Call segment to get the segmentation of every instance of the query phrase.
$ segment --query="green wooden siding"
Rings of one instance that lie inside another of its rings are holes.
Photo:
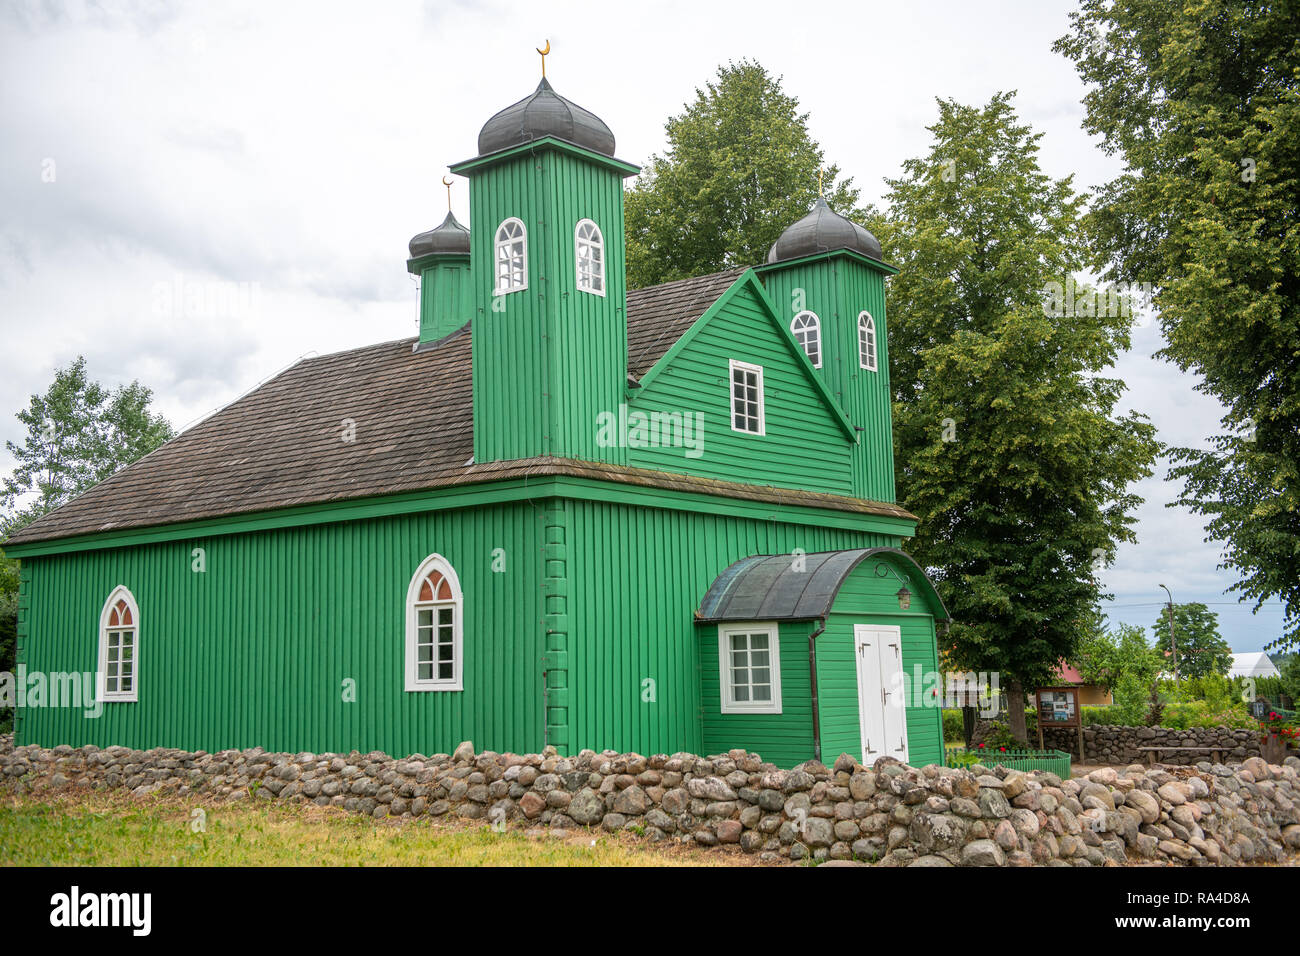
[[[653,417],[698,412],[703,416],[703,449],[699,457],[688,457],[684,447],[632,448],[628,454],[629,465],[755,484],[849,494],[852,489],[850,462],[854,447],[834,411],[810,382],[804,360],[792,350],[788,330],[780,329],[753,288],[741,285],[680,350],[663,358],[664,364],[642,389],[633,390],[629,409]],[[763,366],[765,435],[736,432],[731,427],[730,360]]]
[[[782,622],[779,627],[779,642],[782,700],[782,714],[722,714],[719,680],[718,626],[710,625],[700,627],[700,682],[703,713],[703,744],[705,753],[714,754],[738,747],[761,754],[764,759],[788,769],[813,757],[812,712],[807,637],[813,626],[810,622]]]
[[[898,544],[898,535],[839,527],[797,522],[797,509],[771,508],[766,514],[734,501],[735,514],[698,508],[694,495],[609,487],[606,499],[557,497],[459,508],[442,499],[443,510],[155,541],[105,550],[81,550],[23,558],[22,660],[35,672],[87,672],[96,669],[99,613],[108,594],[118,583],[129,587],[141,607],[139,702],[106,704],[103,717],[88,720],[79,709],[27,709],[17,712],[20,742],[181,747],[195,749],[260,746],[273,750],[447,752],[465,738],[492,750],[535,751],[549,741],[568,754],[585,747],[660,752],[702,749],[699,634],[692,615],[716,575],[746,555]],[[419,562],[436,551],[456,567],[465,595],[464,692],[404,692],[403,679],[405,591]],[[206,549],[206,572],[191,571],[192,549]],[[356,703],[343,702],[344,680],[355,680]],[[646,679],[654,680],[654,701],[643,700]],[[505,555],[505,572],[491,570],[496,555]]]
[[[911,682],[919,665],[922,674],[938,672],[934,613],[938,608],[929,608],[915,586],[910,610],[899,611],[896,595],[900,583],[894,576],[876,577],[874,570],[877,560],[868,558],[846,580],[833,605],[825,632],[816,639],[823,760],[830,764],[841,752],[862,759],[854,633],[854,624],[873,624],[900,627],[904,677]],[[943,750],[941,709],[927,701],[909,698],[906,713],[909,760],[915,766],[942,762]]]
[[[895,491],[884,274],[846,254],[833,254],[785,265],[777,265],[760,269],[760,276],[787,326],[801,308],[813,311],[820,320],[824,360],[818,373],[853,425],[862,429],[859,443],[851,454],[851,494],[872,500],[895,502]],[[857,319],[863,309],[871,313],[876,326],[877,372],[860,368]]]
[[[700,630],[692,618],[712,582],[728,565],[747,555],[789,553],[798,547],[807,552],[897,544],[897,537],[769,520],[583,501],[572,503],[569,669],[574,746],[646,753],[685,751],[698,752],[703,747],[702,724],[701,677],[711,667],[716,673],[717,657],[701,657]],[[654,680],[655,701],[642,700],[646,679]]]
[[[475,307],[469,256],[428,256],[420,269],[420,322],[419,343],[436,341],[450,334],[468,323]]]
[[[626,371],[626,306],[622,170],[556,148],[540,146],[536,150],[512,154],[469,171],[472,215],[474,456],[480,462],[551,455],[621,463],[626,459],[621,446],[602,447],[596,440],[599,413],[617,410],[624,394]],[[495,233],[502,221],[517,216],[527,229],[527,288],[494,299]],[[577,223],[587,217],[600,226],[605,244],[607,294],[600,296],[576,290],[574,231]]]
[[[139,702],[105,704],[103,717],[88,719],[77,709],[27,708],[19,711],[18,734],[24,743],[207,749],[262,746],[270,750],[382,750],[394,754],[447,752],[465,738],[482,748],[532,750],[541,746],[541,614],[538,566],[541,520],[531,504],[422,514],[24,559],[31,580],[24,655],[28,669],[46,672],[95,671],[100,610],[112,587],[126,584],[140,605]],[[406,692],[403,667],[406,589],[418,564],[432,551],[444,555],[457,570],[465,595],[464,692]],[[192,548],[206,548],[206,572],[191,571]],[[507,571],[490,570],[494,548],[504,548]],[[356,703],[343,702],[344,680],[355,680]]]

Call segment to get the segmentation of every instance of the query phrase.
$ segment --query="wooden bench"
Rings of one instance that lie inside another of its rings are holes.
[[[1208,753],[1216,763],[1221,763],[1223,754],[1226,748],[1218,747],[1189,746],[1165,745],[1163,746],[1143,746],[1136,749],[1141,752],[1146,752],[1148,764],[1154,766],[1158,761],[1158,755],[1167,752]]]

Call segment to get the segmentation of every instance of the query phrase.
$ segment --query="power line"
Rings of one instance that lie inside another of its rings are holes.
[[[1285,611],[1285,607],[1266,605],[1256,611],[1238,602],[1186,602],[1190,603],[1198,603],[1208,606],[1229,606],[1258,613],[1262,611]],[[1167,602],[1160,602],[1125,604],[1111,604],[1103,602],[1105,606],[1112,608],[1167,607]],[[1181,605],[1176,602],[1176,606],[1186,606]]]

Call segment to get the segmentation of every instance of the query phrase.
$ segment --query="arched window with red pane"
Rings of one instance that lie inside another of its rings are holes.
[[[406,655],[406,691],[462,690],[462,636],[463,598],[458,578],[452,565],[440,555],[434,554],[424,560],[411,580],[407,600]]]
[[[118,585],[109,596],[101,612],[98,668],[97,672],[98,700],[103,701],[136,701],[138,697],[139,665],[139,611],[134,597],[126,587]]]

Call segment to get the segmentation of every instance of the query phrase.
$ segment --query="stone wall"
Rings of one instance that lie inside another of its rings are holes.
[[[815,761],[784,771],[743,750],[710,757],[582,752],[576,756],[476,753],[467,741],[453,753],[395,759],[383,754],[276,754],[257,749],[209,754],[169,750],[12,747],[12,738],[0,738],[0,786],[11,792],[116,788],[141,796],[157,793],[207,800],[261,800],[333,806],[379,818],[430,818],[560,830],[591,827],[700,846],[733,845],[768,860],[860,860],[895,866],[1008,865],[1116,865],[1142,859],[1194,865],[1276,862],[1300,851],[1300,757],[1272,767],[1256,756],[1237,767],[1204,763],[1198,768],[1096,770],[1085,779],[1062,780],[1050,773],[989,769],[911,768],[885,757],[869,768],[842,754],[831,769]]]
[[[1259,756],[1260,748],[1257,733],[1252,729],[1212,728],[1193,728],[1182,730],[1158,727],[1138,727],[1111,725],[1084,726],[1084,752],[1087,762],[1118,764],[1134,762],[1146,763],[1148,754],[1137,749],[1144,746],[1172,746],[1214,747],[1222,750],[1221,759],[1231,762],[1239,762],[1251,756]],[[1044,727],[1044,742],[1047,747],[1078,754],[1077,730]],[[1194,765],[1211,757],[1207,753],[1179,753],[1171,751],[1160,755],[1159,761],[1166,764]]]
[[[1222,760],[1234,763],[1262,754],[1255,730],[1222,727],[1179,730],[1159,727],[1139,727],[1115,725],[1093,725],[1084,727],[1084,748],[1085,762],[1115,764],[1146,763],[1148,754],[1137,749],[1144,746],[1194,746],[1220,748]],[[1078,759],[1078,730],[1047,726],[1044,730],[1044,744],[1047,748],[1058,749],[1069,753]],[[1160,755],[1159,763],[1190,766],[1211,758],[1209,753],[1179,753],[1171,751]],[[978,746],[993,725],[990,721],[979,721],[971,742]],[[1031,742],[1037,747],[1037,733],[1030,731]]]

